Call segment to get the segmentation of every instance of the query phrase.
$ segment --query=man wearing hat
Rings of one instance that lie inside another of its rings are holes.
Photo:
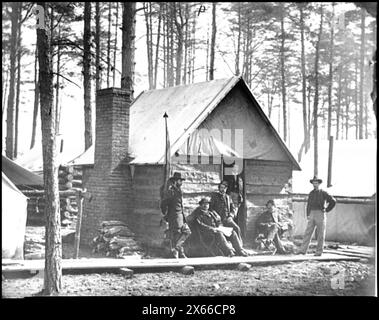
[[[171,241],[171,248],[172,254],[174,258],[186,258],[183,246],[185,242],[191,233],[190,229],[187,224],[186,221],[183,208],[183,199],[181,187],[184,180],[179,172],[175,172],[172,178],[170,178],[173,183],[169,186],[164,198],[161,203],[161,209],[169,226],[169,233]]]
[[[302,245],[298,253],[299,254],[306,254],[315,228],[317,228],[317,246],[315,256],[321,256],[323,252],[324,245],[326,232],[326,219],[327,221],[326,213],[330,212],[334,208],[336,204],[336,200],[330,195],[325,191],[319,188],[319,187],[322,182],[323,181],[315,176],[314,178],[309,181],[312,183],[314,189],[310,193],[308,197],[307,206],[306,210],[308,221],[304,236]]]
[[[226,192],[228,185],[228,181],[222,181],[218,187],[219,191],[212,194],[210,205],[210,209],[218,214],[221,218],[222,224],[227,227],[232,227],[238,236],[240,241],[242,241],[240,228],[233,219],[236,217],[237,208],[235,207],[231,198]]]
[[[277,250],[280,254],[286,254],[286,250],[284,248],[282,244],[279,236],[280,226],[280,221],[279,214],[276,208],[274,200],[268,200],[266,204],[267,209],[258,217],[257,222],[258,232],[266,238],[265,242],[265,246],[269,249],[272,245],[276,248],[274,254]]]
[[[192,215],[194,216],[202,234],[207,241],[211,241],[211,239],[215,236],[217,244],[222,251],[225,255],[231,257],[235,255],[247,256],[248,255],[242,247],[242,243],[239,238],[235,231],[233,230],[230,236],[227,236],[217,227],[222,226],[221,218],[216,212],[209,210],[209,206],[211,201],[207,198],[202,198],[199,203],[200,207],[196,208]]]

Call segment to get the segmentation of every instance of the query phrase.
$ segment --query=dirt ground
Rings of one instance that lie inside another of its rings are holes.
[[[240,271],[233,269],[211,270],[196,270],[194,275],[184,275],[174,271],[154,273],[136,273],[129,280],[122,275],[108,273],[96,274],[85,274],[75,275],[71,274],[63,275],[61,296],[219,296],[223,295],[242,296],[368,296],[374,295],[374,268],[367,263],[361,262],[302,262],[271,266],[261,266],[253,267],[248,271]],[[36,295],[42,287],[43,279],[29,276],[28,278],[6,279],[2,281],[2,297],[17,298]],[[333,274],[337,269],[344,277],[339,286],[333,285]]]
[[[348,261],[330,262],[317,262],[313,261],[288,263],[279,265],[253,266],[249,271],[238,271],[235,267],[213,270],[196,268],[194,275],[184,275],[176,271],[137,273],[129,279],[122,275],[113,273],[67,274],[63,274],[61,296],[219,296],[223,295],[240,296],[348,296],[374,296],[375,273],[373,264],[365,259],[357,262]],[[2,297],[9,298],[18,298],[34,296],[42,289],[43,279],[26,273],[22,277],[19,275],[2,279]],[[43,243],[44,227],[28,227],[26,237],[26,252],[43,253]],[[71,259],[73,252],[73,247],[72,243],[63,243],[63,257]],[[83,248],[79,254],[83,257],[97,257],[87,248]],[[65,229],[62,234],[67,234],[73,230]]]

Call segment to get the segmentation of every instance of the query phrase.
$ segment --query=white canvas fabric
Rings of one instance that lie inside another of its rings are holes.
[[[2,259],[23,259],[23,249],[27,215],[27,199],[8,178],[2,171]]]

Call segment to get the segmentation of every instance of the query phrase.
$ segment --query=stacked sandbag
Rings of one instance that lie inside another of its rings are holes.
[[[113,221],[103,221],[99,230],[99,235],[94,238],[92,242],[93,252],[96,253],[101,253],[108,257],[115,257],[120,258],[133,255],[138,255],[142,254],[142,249],[138,243],[134,239],[135,236],[126,225],[126,224],[120,221],[111,220]]]

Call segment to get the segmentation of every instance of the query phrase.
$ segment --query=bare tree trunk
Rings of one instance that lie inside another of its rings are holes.
[[[311,124],[312,122],[311,117],[313,117],[313,110],[311,113],[311,96],[312,92],[310,84],[309,84],[308,88],[307,101],[307,117],[308,125],[307,140],[305,152],[308,152],[309,148],[310,150],[311,138],[311,133],[312,129],[311,128]]]
[[[95,88],[96,86],[96,91],[100,90],[101,86],[101,76],[100,55],[101,50],[100,45],[100,3],[96,1],[95,25],[96,23],[95,30],[95,36],[96,54],[95,61],[96,73],[95,77],[96,79],[96,83]]]
[[[364,102],[364,93],[363,95],[364,89],[363,91],[364,85],[364,70],[365,48],[365,9],[361,7],[361,38],[360,59],[360,89],[359,116],[359,139],[363,139],[363,122]]]
[[[169,56],[168,67],[168,83],[169,87],[175,86],[174,85],[175,81],[174,70],[174,57],[176,53],[175,54],[174,47],[174,19],[176,19],[175,14],[174,8],[172,3],[169,3],[169,33],[168,33],[170,40],[170,44],[168,47],[169,53],[168,58]]]
[[[347,99],[346,104],[346,111],[345,128],[345,136],[346,140],[348,140],[349,126],[349,112],[350,102],[349,100],[351,99]]]
[[[187,2],[185,5],[185,21],[186,21],[185,25],[185,29],[184,34],[185,34],[184,43],[184,61],[182,81],[183,84],[186,84],[187,80],[187,72],[188,56],[188,52],[189,42],[188,44],[189,38],[189,29],[188,22],[189,10],[189,6]]]
[[[153,87],[153,56],[152,58],[153,52],[153,46],[152,35],[151,31],[150,18],[152,13],[151,6],[151,2],[144,2],[145,24],[146,22],[146,45],[147,53],[148,69],[149,89],[150,91]]]
[[[172,86],[171,85],[171,78],[170,80],[171,74],[171,70],[170,66],[171,60],[170,56],[171,50],[171,44],[170,40],[172,34],[170,25],[171,23],[171,8],[169,7],[169,3],[165,2],[166,10],[166,51],[167,49],[166,58],[166,79],[167,77],[166,87]]]
[[[124,2],[123,18],[122,49],[122,67],[121,88],[129,90],[131,94],[131,98],[133,98],[134,74],[135,38],[135,22],[136,6],[136,2]]]
[[[281,24],[281,37],[280,58],[280,62],[281,84],[281,94],[282,98],[283,118],[283,137],[284,141],[287,141],[287,116],[286,97],[286,93],[285,72],[285,58],[284,53],[285,47],[285,40],[284,19],[284,4],[280,2],[281,10],[280,22]]]
[[[301,65],[302,87],[302,94],[303,116],[303,127],[304,141],[308,141],[307,140],[308,126],[307,116],[306,87],[306,80],[305,53],[304,32],[304,16],[303,7],[300,3],[299,5],[300,17],[300,21],[301,43]],[[305,151],[307,151],[307,148],[305,148]],[[305,143],[306,146],[306,142]]]
[[[10,71],[9,92],[8,101],[7,114],[6,149],[6,156],[12,160],[14,156],[14,133],[15,101],[15,88],[16,80],[15,78],[16,74],[14,71],[16,70],[17,44],[18,17],[19,7],[19,3],[12,3],[11,20],[11,30],[10,53]]]
[[[355,63],[355,93],[354,97],[355,111],[355,138],[358,139],[359,139],[359,109],[358,100],[359,90],[358,71],[358,64],[359,64],[358,60],[358,56],[356,56]]]
[[[115,41],[114,46],[113,65],[113,87],[115,87],[116,77],[116,62],[117,50],[117,46],[118,40],[117,42],[118,35],[118,31],[119,25],[118,27],[119,15],[119,2],[116,2],[116,15],[115,34]]]
[[[111,17],[112,11],[112,2],[109,2],[108,15],[108,25],[107,44],[107,88],[111,87],[110,86],[110,79],[111,61],[111,29],[112,15]]]
[[[163,40],[162,38],[163,46],[163,87],[165,88],[167,85],[167,46],[166,44],[168,40],[167,31],[167,9],[166,11],[167,4],[161,4],[161,8],[163,11]]]
[[[241,38],[242,29],[241,26],[242,22],[241,21],[241,4],[239,1],[238,6],[238,27],[237,44],[237,48],[235,64],[235,73],[236,75],[240,75],[240,66],[239,68],[240,60],[240,56]]]
[[[20,2],[20,5],[18,15],[17,48],[17,77],[16,94],[15,117],[15,126],[14,149],[14,158],[17,158],[18,150],[18,143],[19,123],[19,119],[20,97],[21,75],[21,58],[22,54],[21,41],[21,35],[22,5]]]
[[[333,70],[334,48],[334,9],[335,5],[333,1],[332,6],[332,14],[330,22],[331,31],[330,42],[329,71],[328,93],[328,122],[327,133],[328,139],[331,135],[331,128],[332,106],[332,101],[333,79]]]
[[[56,89],[55,95],[56,119],[56,124],[55,126],[57,135],[60,131],[59,126],[60,128],[60,121],[61,111],[59,103],[60,80],[60,75],[59,77],[60,71],[60,65],[61,53],[60,46],[58,46],[57,51],[57,66]],[[58,39],[60,39],[61,34],[61,30],[59,26],[58,27]]]
[[[62,285],[62,269],[61,265],[62,253],[62,249],[60,223],[60,213],[58,183],[58,165],[56,161],[57,157],[55,126],[55,109],[53,106],[53,74],[51,60],[51,45],[49,33],[46,28],[37,28],[37,42],[39,62],[39,74],[41,113],[42,143],[43,153],[43,164],[45,197],[45,215],[46,219],[45,236],[45,262],[44,285],[44,294],[51,295],[57,294],[61,289]],[[46,7],[46,2],[38,3],[44,10],[45,20],[46,22],[48,17]]]
[[[208,24],[207,34],[206,51],[206,81],[210,80],[209,79],[209,53],[210,49],[209,44],[209,26]]]
[[[38,67],[38,49],[36,44],[35,55],[35,63],[34,70],[35,74],[34,81],[35,86],[34,99],[33,117],[32,130],[32,134],[30,148],[31,149],[34,147],[35,143],[36,134],[37,118],[38,114],[39,98],[39,88]]]
[[[365,139],[368,139],[368,103],[367,99],[368,101],[368,97],[369,96],[365,95],[365,100],[364,117],[365,134]]]
[[[215,65],[214,67],[215,59],[215,50],[216,34],[217,30],[216,21],[216,2],[212,2],[212,31],[211,38],[210,57],[210,65],[209,76],[209,80],[214,80],[214,73]]]
[[[154,77],[153,88],[156,89],[157,83],[157,78],[159,62],[159,53],[160,39],[161,27],[162,13],[163,7],[162,3],[159,3],[159,7],[158,26],[157,34],[156,51],[155,56],[154,73]]]
[[[84,131],[85,138],[85,151],[92,145],[92,121],[91,98],[91,72],[90,68],[91,64],[91,46],[91,2],[85,2],[84,13],[84,27],[83,46],[84,50],[83,61],[83,70],[84,74],[83,78],[84,92],[84,110],[85,132]],[[109,86],[109,80],[108,83]]]
[[[184,42],[183,27],[184,25],[182,11],[180,2],[176,3],[177,2],[173,2],[174,17],[174,21],[176,29],[177,37],[177,43],[176,62],[175,83],[175,85],[180,85],[181,83],[181,76],[183,57],[183,40]],[[178,21],[176,16],[178,16],[180,20],[181,21]],[[178,9],[177,7],[178,4]]]
[[[343,64],[341,63],[338,69],[339,69],[338,76],[338,86],[337,101],[336,124],[336,140],[339,140],[340,125],[341,119],[341,110],[342,90],[342,74]]]
[[[192,54],[191,65],[191,83],[194,83],[195,70],[195,66],[196,48],[196,11],[194,14],[192,29],[192,39],[191,44],[192,48],[191,50]]]
[[[6,70],[5,83],[3,82],[4,87],[3,92],[2,116],[2,122],[3,124],[4,112],[7,101],[8,88],[9,80],[10,71],[8,66]]]
[[[320,26],[317,44],[316,45],[315,70],[315,89],[314,114],[314,175],[318,177],[318,112],[319,90],[319,56],[320,44],[322,35],[323,23],[323,7],[321,3],[321,9]]]

